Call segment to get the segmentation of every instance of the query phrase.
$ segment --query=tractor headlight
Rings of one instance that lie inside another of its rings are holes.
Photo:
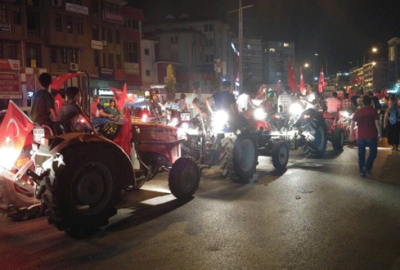
[[[254,114],[254,118],[257,120],[264,120],[266,118],[267,114],[264,110],[265,109],[260,108],[256,108],[258,109],[255,109],[254,113],[252,114]]]
[[[303,109],[301,105],[297,103],[294,103],[290,105],[289,109],[289,113],[293,115],[300,115],[303,111]]]
[[[348,111],[342,111],[341,110],[340,115],[346,118],[348,118],[350,115]]]
[[[222,131],[226,125],[228,121],[229,117],[228,113],[224,111],[217,111],[212,117],[212,125],[211,123],[214,132]]]

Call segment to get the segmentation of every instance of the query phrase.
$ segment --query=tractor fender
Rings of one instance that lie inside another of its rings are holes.
[[[37,152],[37,155],[50,157],[50,159],[46,161],[47,163],[57,159],[61,156],[65,156],[82,148],[95,144],[98,149],[104,148],[104,155],[109,156],[110,165],[119,169],[115,171],[119,174],[114,177],[116,180],[118,185],[122,188],[130,185],[134,185],[135,181],[134,171],[131,162],[130,158],[122,149],[122,148],[112,141],[103,137],[98,135],[79,133],[70,133],[59,136],[54,139],[55,141],[51,142],[47,149],[41,146]]]

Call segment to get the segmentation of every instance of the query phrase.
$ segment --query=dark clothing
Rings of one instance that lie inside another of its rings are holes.
[[[358,107],[357,100],[359,97],[358,95],[355,95],[350,98],[350,99],[355,108],[357,108]]]
[[[31,112],[30,114],[33,122],[40,124],[43,124],[47,122],[51,122],[51,114],[50,109],[54,109],[55,107],[55,103],[53,95],[46,90],[41,90],[37,92],[36,92],[33,97],[33,103],[31,108]]]
[[[357,122],[357,131],[358,129],[357,139],[376,139],[378,135],[377,130],[375,124],[375,120],[379,120],[379,117],[375,109],[372,108],[368,106],[364,106],[364,107],[358,110],[353,114],[352,121]]]
[[[72,127],[73,127],[76,121],[76,117],[82,114],[82,112],[80,108],[77,104],[73,103],[66,103],[60,110],[57,116],[56,122],[61,122],[64,126],[67,132],[71,132],[73,131]]]
[[[152,112],[156,113],[160,116],[162,115],[161,106],[159,104],[157,99],[151,99],[150,102],[150,108]]]
[[[371,139],[359,139],[357,140],[358,150],[358,156],[359,170],[360,174],[361,174],[365,173],[365,169],[367,170],[371,170],[373,166],[374,159],[376,158],[377,154],[377,140],[378,139],[375,138]],[[365,164],[365,159],[366,149],[367,145],[370,149],[370,152],[366,163]]]
[[[374,108],[377,110],[381,109],[381,106],[378,98],[374,96],[371,97],[371,98],[374,105]]]
[[[389,123],[387,127],[388,127],[388,144],[391,145],[399,145],[399,140],[400,126],[400,122],[398,122],[394,125],[393,125]]]
[[[231,111],[231,105],[236,103],[235,97],[228,91],[223,91],[213,94],[212,98],[214,99],[214,110],[221,110],[225,109]]]
[[[105,110],[105,112],[114,116],[120,115],[119,114],[119,112],[117,108],[116,107],[112,108],[111,107],[107,107],[103,110]]]

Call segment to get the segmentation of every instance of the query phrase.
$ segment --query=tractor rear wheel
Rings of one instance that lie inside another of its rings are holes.
[[[79,147],[75,152],[69,151],[65,156],[61,156],[54,160],[49,176],[45,177],[41,182],[41,188],[43,191],[40,197],[49,218],[49,222],[55,225],[59,230],[63,230],[71,236],[80,238],[89,235],[98,230],[98,228],[108,224],[108,219],[117,213],[116,206],[121,190],[115,179],[119,176],[118,171],[120,169],[116,162],[111,162],[106,153],[109,152],[107,146],[86,145],[88,146]]]
[[[282,142],[275,144],[274,146],[272,156],[272,160],[274,168],[280,171],[285,169],[287,165],[289,157],[289,149],[286,143]]]
[[[337,128],[332,132],[332,136],[331,140],[332,144],[334,150],[340,151],[343,150],[344,143],[345,137],[345,135],[343,129],[339,128]]]

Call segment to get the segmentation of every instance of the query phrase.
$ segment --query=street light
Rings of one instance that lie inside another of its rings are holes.
[[[376,54],[378,52],[378,48],[376,47],[372,47],[371,49],[371,53]],[[368,52],[368,51],[364,53],[364,64],[366,64],[366,55]]]
[[[375,66],[377,64],[374,60],[374,62],[372,62],[372,65]]]
[[[315,56],[318,56],[318,53],[315,53]]]
[[[308,68],[309,66],[308,62],[307,64],[306,62],[304,65],[305,68]]]

